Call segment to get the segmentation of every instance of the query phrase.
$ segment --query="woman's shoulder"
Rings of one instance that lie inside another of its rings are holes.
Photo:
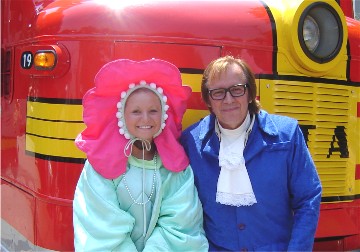
[[[159,169],[161,177],[164,182],[167,181],[171,181],[171,183],[176,183],[178,182],[183,183],[184,181],[193,179],[193,172],[191,168],[190,163],[185,169],[179,172],[174,172],[167,169],[163,166]]]
[[[162,188],[166,195],[172,195],[180,193],[182,187],[183,188],[187,188],[194,187],[194,177],[193,172],[190,166],[190,164],[185,170],[178,172],[174,172],[170,171],[165,168],[160,169],[160,171],[162,182]]]

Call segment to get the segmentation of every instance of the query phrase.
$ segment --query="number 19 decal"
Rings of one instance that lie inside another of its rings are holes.
[[[22,53],[21,62],[21,67],[25,69],[30,69],[33,63],[33,56],[31,52],[27,51],[28,52],[24,52]]]

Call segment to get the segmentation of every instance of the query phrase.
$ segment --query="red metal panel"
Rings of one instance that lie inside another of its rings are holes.
[[[360,164],[357,164],[355,170],[355,180],[360,180]]]
[[[263,74],[274,74],[269,63],[273,61],[273,48],[264,49],[264,48],[242,47],[224,46],[222,52],[222,56],[227,55],[232,55],[240,58],[245,60],[249,65],[252,71],[256,74],[260,73]]]
[[[200,92],[193,92],[190,99],[189,100],[187,106],[188,109],[203,110],[207,110],[207,108],[206,104],[202,101],[201,94]]]
[[[35,218],[35,200],[33,196],[23,190],[21,190],[13,185],[2,179],[1,180],[1,218],[8,222],[12,226],[16,229],[30,241],[34,244],[35,238]]]
[[[340,2],[340,6],[343,11],[345,15],[345,16],[349,17],[354,18],[353,4],[354,3],[352,2],[356,0],[339,0],[337,1]]]
[[[25,51],[35,52],[37,50],[43,50],[51,48],[54,46],[52,41],[48,44],[41,43],[41,45],[37,44],[16,47],[15,56],[14,72],[19,73],[16,77],[14,85],[16,88],[15,98],[20,98],[26,100],[27,96],[46,98],[57,98],[65,100],[64,103],[66,103],[66,99],[81,99],[86,91],[93,86],[94,76],[101,66],[113,59],[112,54],[113,41],[93,40],[84,40],[80,41],[62,41],[60,48],[63,57],[58,57],[58,63],[52,71],[39,71],[32,68],[27,70],[21,69],[20,64],[21,55]],[[60,74],[61,78],[54,78],[51,76],[59,77]],[[67,58],[67,54],[72,55]]]
[[[351,235],[358,234],[358,231],[351,217],[345,209],[340,208],[338,209],[325,209],[327,210],[322,209],[320,213],[319,225],[318,226],[315,237],[318,238],[329,237],[346,236]]]
[[[74,236],[72,226],[72,200],[63,200],[61,201],[57,199],[51,200],[38,199],[36,205],[36,243],[38,246],[46,248],[57,251],[74,251]]]
[[[62,77],[69,70],[70,64],[70,56],[67,50],[63,45],[58,43],[59,44],[30,45],[22,47],[17,47],[19,54],[26,52],[31,52],[33,56],[40,51],[51,51],[55,52],[56,62],[55,67],[50,70],[37,70],[34,66],[30,69],[24,69],[19,67],[19,73],[29,75],[32,77],[39,77],[44,78],[42,77],[57,78]],[[20,65],[20,62],[16,62],[16,68]],[[23,60],[18,54],[17,56],[18,59]]]
[[[74,190],[76,186],[78,178],[83,168],[83,164],[76,164],[64,162],[59,162],[48,160],[40,159],[36,159],[37,165],[37,170],[40,183],[36,189],[39,194],[39,198],[44,199],[42,200],[50,199],[54,201],[58,200],[58,204],[61,205],[63,200],[73,200]]]
[[[189,1],[185,3],[176,1],[166,1],[138,3],[106,1],[107,5],[99,1],[86,1],[80,4],[67,1],[59,1],[49,5],[47,10],[40,13],[37,24],[37,31],[39,36],[50,34],[56,34],[60,37],[66,35],[67,39],[81,36],[82,40],[105,34],[107,39],[121,41],[145,41],[170,43],[197,44],[216,46],[241,47],[242,51],[227,50],[227,53],[231,53],[236,56],[241,56],[249,61],[255,72],[267,73],[271,74],[273,62],[271,56],[264,59],[264,53],[271,55],[275,46],[273,42],[273,30],[269,16],[263,4],[259,1]],[[88,54],[91,54],[97,50],[89,49]]]
[[[348,52],[351,56],[350,61],[350,80],[356,82],[360,82],[360,70],[359,72],[360,66],[360,22],[353,19],[347,18],[346,17],[348,28],[347,26],[349,39],[349,45],[350,51]]]
[[[263,46],[272,45],[272,29],[268,15],[261,1],[244,1],[240,3],[236,1],[189,1],[185,2],[173,1],[138,1],[133,2],[91,1],[78,1],[82,4],[76,4],[72,1],[59,1],[49,5],[46,10],[40,13],[37,21],[38,35],[53,34],[88,34],[127,35],[144,37],[149,36],[155,36],[159,38],[177,38],[182,37],[190,39],[195,38],[221,41],[232,41],[238,43],[244,43],[243,47],[248,43]]]
[[[321,204],[320,219],[322,223],[318,225],[318,231],[316,234],[316,240],[314,248],[320,251],[348,251],[355,250],[359,249],[360,245],[360,199],[356,199],[349,202],[344,202],[333,204]],[[330,237],[322,237],[321,233],[325,236],[327,231]],[[337,226],[332,226],[334,221]]]
[[[318,241],[315,242],[313,247],[313,251],[344,251],[344,241],[341,237],[341,239],[328,240]]]
[[[206,67],[209,62],[219,57],[220,57],[221,48],[218,46],[211,46],[165,43],[160,43],[142,42],[134,41],[132,42],[119,42],[115,43],[115,58],[126,58],[136,60],[144,60],[153,58],[157,58],[169,61],[179,68],[197,69],[202,70]]]

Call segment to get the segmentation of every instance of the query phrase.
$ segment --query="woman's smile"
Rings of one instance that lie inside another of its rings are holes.
[[[161,124],[162,110],[160,101],[158,97],[154,92],[147,89],[139,89],[130,95],[126,103],[124,114],[127,127],[129,133],[137,138],[147,140],[151,142],[153,140],[153,136],[159,131]]]

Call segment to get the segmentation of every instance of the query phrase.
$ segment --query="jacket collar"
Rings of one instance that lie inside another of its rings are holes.
[[[201,120],[199,124],[200,130],[199,135],[199,139],[201,142],[205,142],[205,144],[203,148],[203,152],[207,154],[216,158],[218,158],[217,157],[219,153],[220,143],[219,138],[216,133],[215,128],[216,119],[215,115],[211,113],[211,114],[207,116],[202,120]]]
[[[277,127],[273,121],[270,117],[268,113],[264,110],[260,110],[259,114],[257,114],[258,127],[265,133],[271,136],[275,136],[279,134],[278,129]]]
[[[200,122],[200,131],[199,138],[200,140],[204,140],[207,134],[212,133],[210,132],[215,132],[215,128],[216,118],[214,114],[212,112],[211,114],[207,116],[202,120]]]
[[[251,145],[251,148],[245,148],[244,156],[248,161],[253,157],[264,148],[265,148],[267,144],[264,138],[263,134],[271,136],[278,136],[279,132],[277,127],[267,112],[262,109],[256,116],[254,124],[248,140],[247,145]],[[203,151],[208,154],[212,156],[217,156],[219,153],[219,139],[216,133],[215,127],[216,119],[215,114],[211,114],[205,117],[199,124],[200,128],[200,132],[199,137],[200,141],[206,141]]]
[[[276,137],[279,133],[278,129],[271,117],[266,111],[262,110],[256,115],[256,118],[253,129],[249,137],[248,141],[247,146],[252,146],[248,148],[245,147],[244,154],[245,160],[249,161],[253,158],[265,148],[269,144],[266,139],[266,135],[269,136]]]
[[[275,136],[279,134],[278,130],[276,126],[269,116],[269,114],[264,110],[260,110],[260,111],[256,116],[254,127],[258,127],[265,133],[271,136]],[[209,132],[211,132],[215,131],[216,118],[214,114],[211,113],[211,114],[203,119],[200,123],[200,134],[199,136],[200,140],[204,140],[204,139]]]

